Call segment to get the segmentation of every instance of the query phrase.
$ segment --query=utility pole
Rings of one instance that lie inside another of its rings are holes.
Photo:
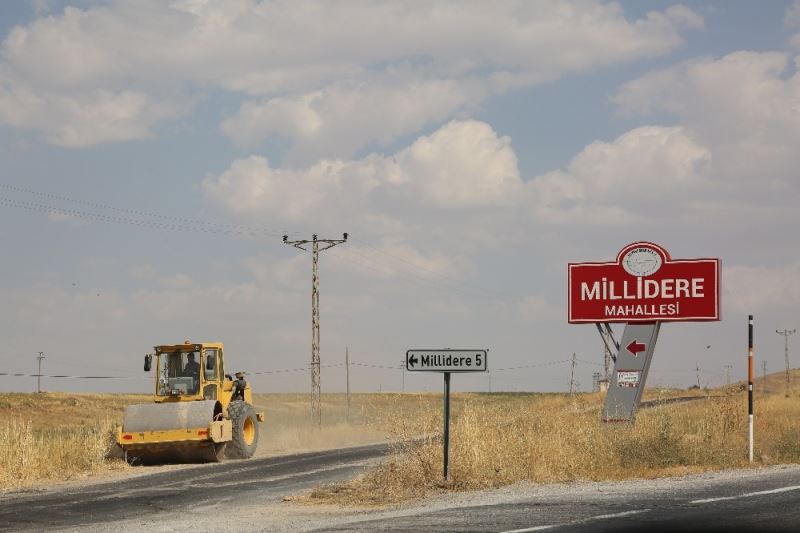
[[[700,379],[700,372],[699,363],[696,363],[696,372],[697,386],[698,390],[701,390]]]
[[[400,367],[402,376],[402,385],[401,392],[405,393],[405,374],[406,370],[405,368],[406,360],[404,359],[400,362],[402,363]]]
[[[732,364],[726,364],[728,365],[724,365],[724,371],[726,383],[726,387],[730,385],[730,372],[732,368]]]
[[[39,351],[37,357],[38,363],[37,386],[37,393],[41,393],[41,376],[42,372],[41,368],[42,364],[42,360],[45,358],[44,353],[44,352]]]
[[[571,372],[570,389],[569,394],[572,396],[575,390],[575,378],[576,358],[576,354],[577,353],[573,352],[572,357]]]
[[[347,411],[347,422],[350,423],[351,421],[351,407],[350,384],[350,377],[349,354],[349,347],[346,347],[346,355],[345,359],[346,371],[346,389]]]
[[[785,329],[782,331],[780,330],[776,330],[776,333],[784,336],[785,340],[785,363],[786,367],[785,382],[785,397],[789,398],[790,380],[790,367],[789,363],[788,340],[789,336],[796,333],[796,329],[791,330]]]
[[[766,392],[767,388],[766,384],[767,382],[767,362],[766,360],[762,362],[762,372],[763,392]]]
[[[283,242],[302,250],[307,251],[304,246],[311,244],[312,258],[312,344],[311,379],[312,383],[311,400],[312,419],[319,427],[321,423],[321,404],[320,375],[320,326],[319,303],[319,273],[318,264],[320,252],[347,241],[348,233],[343,233],[343,239],[319,239],[315,233],[310,240],[301,240],[289,241],[287,235],[283,235]],[[323,248],[319,247],[322,242]]]

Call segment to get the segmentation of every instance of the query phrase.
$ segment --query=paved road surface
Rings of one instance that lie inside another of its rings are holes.
[[[13,493],[0,496],[0,531],[40,531],[48,529],[60,530],[90,525],[99,531],[113,529],[115,524],[139,520],[154,521],[160,515],[170,516],[178,510],[185,509],[184,515],[194,515],[193,519],[201,524],[213,516],[241,504],[281,502],[285,495],[299,492],[320,484],[350,477],[387,452],[389,446],[381,444],[332,451],[201,465],[104,482],[56,488],[44,491]]]
[[[110,482],[96,482],[62,486],[41,491],[10,493],[0,496],[0,531],[220,531],[422,531],[429,533],[444,531],[481,531],[496,532],[553,530],[561,532],[592,531],[800,531],[800,465],[731,471],[664,479],[542,485],[524,484],[492,491],[446,494],[404,506],[380,510],[353,510],[282,502],[285,495],[296,494],[319,484],[350,477],[386,454],[386,444],[332,451],[200,466],[135,475]]]
[[[782,469],[746,470],[662,480],[640,480],[616,483],[591,483],[557,486],[552,495],[540,490],[535,495],[487,505],[464,505],[402,517],[393,516],[382,519],[353,521],[332,527],[321,527],[315,531],[422,531],[429,533],[444,531],[511,532],[555,531],[560,532],[625,532],[642,531],[648,533],[664,531],[800,531],[800,466],[791,466]]]

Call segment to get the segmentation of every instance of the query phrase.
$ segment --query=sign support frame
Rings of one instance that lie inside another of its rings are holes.
[[[616,355],[613,375],[606,396],[602,418],[602,422],[623,422],[634,423],[637,410],[643,394],[645,385],[661,326],[660,320],[647,323],[627,323],[619,344],[620,348]],[[625,385],[621,385],[619,381],[624,372],[629,377],[636,378]]]
[[[647,241],[636,241],[622,248],[614,261],[568,263],[567,290],[568,298],[567,315],[570,324],[594,323],[605,346],[607,369],[608,357],[614,360],[614,373],[609,382],[602,417],[602,422],[623,422],[634,423],[662,323],[720,321],[720,260],[712,258],[675,259],[660,245]],[[614,337],[609,323],[624,323],[625,327],[619,343]]]

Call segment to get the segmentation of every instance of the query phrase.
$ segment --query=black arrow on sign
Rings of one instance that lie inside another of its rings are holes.
[[[415,355],[412,354],[408,361],[409,366],[413,368],[416,364],[418,360]]]

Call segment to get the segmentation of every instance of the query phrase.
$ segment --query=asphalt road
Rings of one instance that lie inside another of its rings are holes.
[[[361,520],[315,529],[320,532],[337,531],[359,531],[492,532],[519,533],[537,531],[580,532],[624,532],[643,531],[647,533],[666,531],[800,531],[800,466],[793,465],[782,469],[744,470],[674,479],[648,480],[613,483],[591,483],[558,486],[551,492],[539,491],[533,496],[514,497],[488,505],[463,505],[401,517],[393,516],[383,519]]]
[[[147,474],[148,467],[139,467],[144,474],[110,481],[42,490],[0,494],[0,531],[29,531],[60,530],[90,526],[99,531],[115,529],[114,525],[139,520],[158,522],[159,515],[172,516],[177,510],[186,509],[185,515],[201,523],[207,518],[241,504],[256,502],[261,504],[280,503],[285,495],[293,494],[321,484],[350,477],[387,452],[386,443],[331,451],[200,465]]]
[[[350,509],[296,504],[282,501],[285,495],[297,494],[319,484],[350,477],[386,455],[387,445],[375,445],[332,451],[180,468],[164,471],[142,469],[129,476],[111,481],[89,482],[0,495],[0,531],[220,531],[423,531],[427,533],[456,531],[517,532],[547,530],[568,532],[599,531],[800,531],[800,465],[730,471],[671,478],[614,482],[589,482],[546,485],[525,484],[489,491],[447,494],[388,509]]]

